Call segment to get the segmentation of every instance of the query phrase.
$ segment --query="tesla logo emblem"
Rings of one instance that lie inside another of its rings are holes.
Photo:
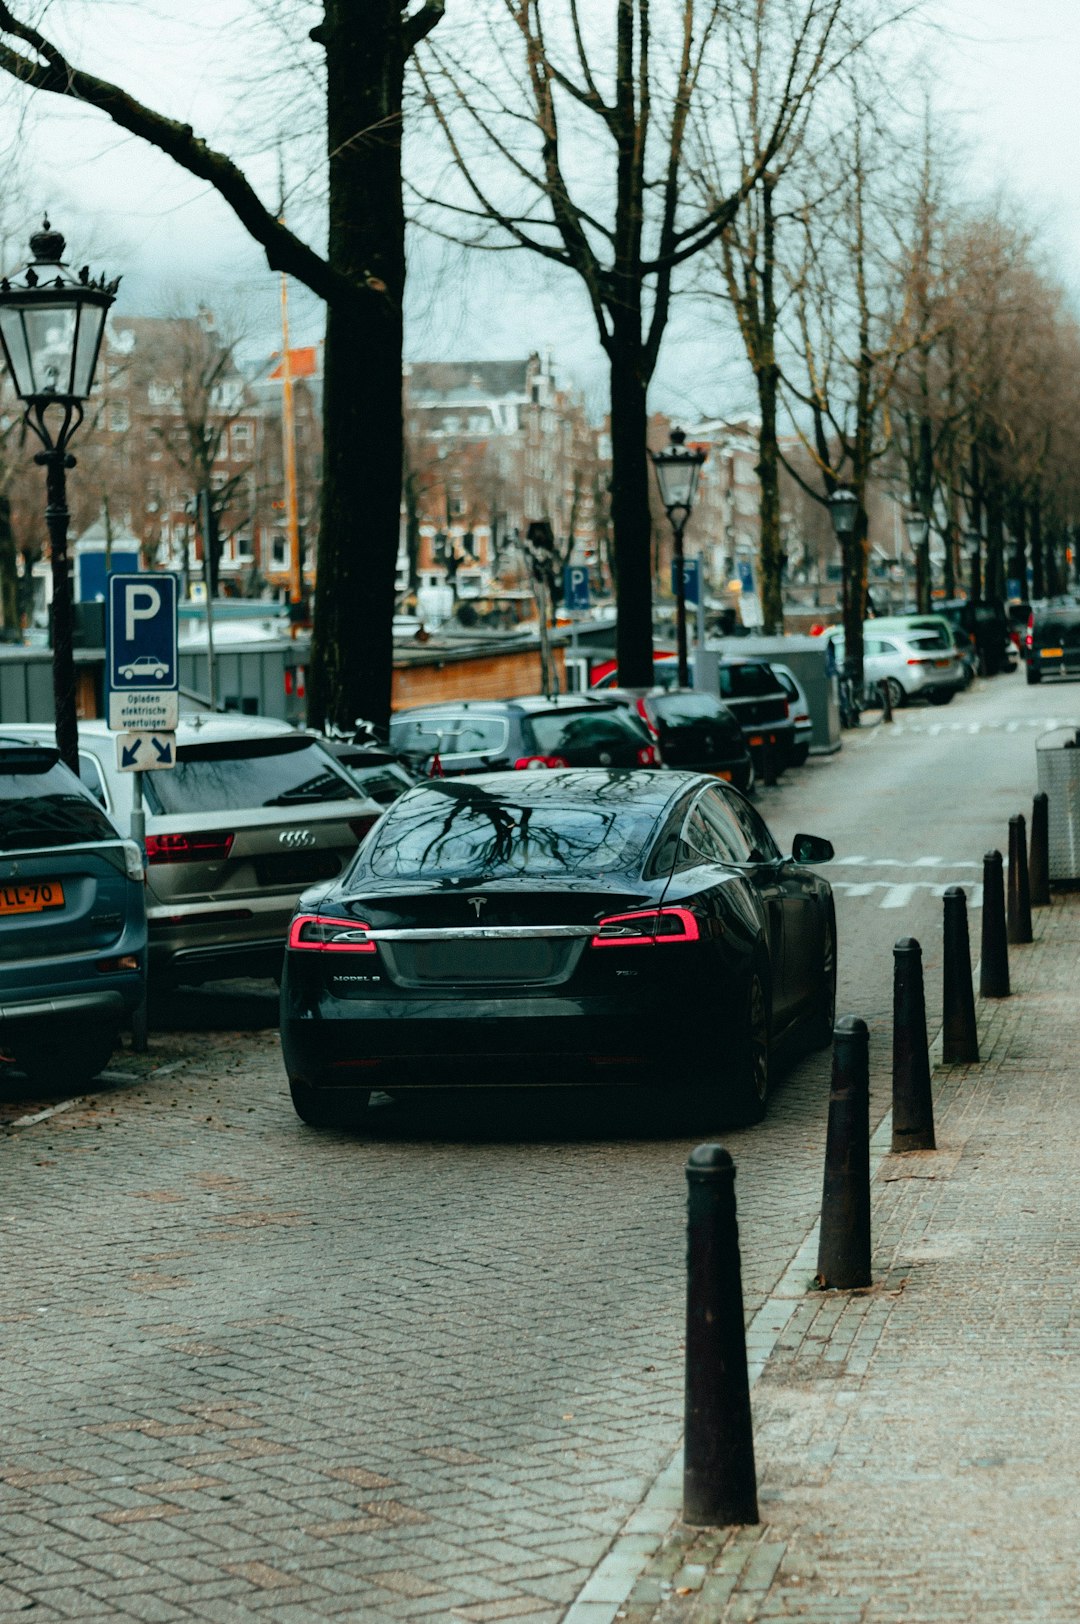
[[[307,848],[315,845],[315,834],[308,828],[294,828],[281,831],[278,836],[279,844],[291,849]]]
[[[474,908],[477,919],[479,918],[482,909],[486,904],[487,898],[479,897],[468,898],[470,905]]]

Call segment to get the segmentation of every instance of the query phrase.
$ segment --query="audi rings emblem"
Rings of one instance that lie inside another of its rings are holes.
[[[280,831],[278,838],[279,844],[291,849],[307,848],[312,847],[316,844],[316,838],[312,830],[305,828],[291,828]]]

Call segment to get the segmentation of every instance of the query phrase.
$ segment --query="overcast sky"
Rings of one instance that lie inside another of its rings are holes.
[[[243,300],[250,325],[274,348],[278,290],[260,255],[212,192],[90,111],[41,95],[8,157],[25,175],[26,211],[50,207],[80,262],[91,251],[109,272],[124,271],[120,308],[134,315],[204,302],[220,309]],[[934,0],[932,8],[948,38],[932,48],[938,103],[960,126],[967,156],[965,187],[974,197],[1004,187],[1044,229],[1059,276],[1080,293],[1080,187],[1077,176],[1080,3],[1076,0]],[[278,97],[293,94],[267,74],[267,60],[244,43],[245,0],[164,0],[132,6],[125,0],[52,0],[46,26],[62,39],[78,65],[119,82],[250,163],[240,130],[247,105],[268,119]],[[589,317],[572,275],[544,271],[532,256],[473,257],[465,264],[426,242],[414,251],[407,348],[411,358],[501,357],[548,349],[599,406],[604,376]],[[666,348],[654,390],[654,405],[685,414],[739,409],[746,402],[736,346],[719,344],[702,371],[701,345],[683,326]],[[311,342],[319,335],[320,308],[302,289],[293,289],[293,342]],[[250,171],[269,203],[276,200],[275,164],[265,155],[254,160]],[[282,0],[287,30],[309,22],[305,0]],[[309,116],[300,88],[286,115],[301,125]],[[298,158],[287,183],[302,196],[304,178]],[[449,0],[448,13],[472,2]],[[22,253],[7,243],[8,261]],[[277,0],[259,0],[271,12]]]

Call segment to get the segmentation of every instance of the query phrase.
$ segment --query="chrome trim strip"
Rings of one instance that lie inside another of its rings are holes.
[[[460,927],[395,928],[370,930],[361,933],[364,940],[381,941],[458,940],[510,940],[526,938],[587,938],[595,935],[599,925],[585,926],[553,926]],[[344,932],[351,929],[342,922]]]

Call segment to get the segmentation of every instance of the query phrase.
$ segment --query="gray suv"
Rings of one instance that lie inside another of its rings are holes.
[[[383,808],[360,789],[319,738],[273,719],[208,714],[181,717],[177,735],[177,768],[144,773],[150,975],[153,982],[192,983],[233,976],[261,976],[279,973],[288,925],[301,890],[339,876]],[[116,736],[99,720],[79,725],[80,777],[124,832],[129,828],[133,774],[118,771]],[[5,726],[3,733],[49,740],[49,727]]]

